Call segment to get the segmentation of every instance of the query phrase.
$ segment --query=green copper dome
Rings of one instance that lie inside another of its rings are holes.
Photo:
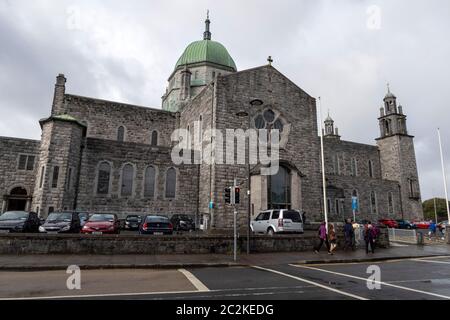
[[[218,42],[206,39],[208,40],[204,40],[198,41],[192,43],[187,47],[182,55],[179,59],[176,65],[175,69],[181,66],[197,63],[208,62],[231,68],[235,71],[237,71],[236,65],[234,61],[224,46]]]

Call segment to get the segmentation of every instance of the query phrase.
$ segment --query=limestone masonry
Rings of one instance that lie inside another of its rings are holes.
[[[45,218],[51,211],[70,210],[104,213],[116,213],[121,217],[131,214],[153,213],[170,215],[180,213],[192,215],[198,223],[202,221],[211,230],[232,229],[233,209],[224,202],[224,189],[232,184],[235,177],[242,186],[241,202],[238,208],[238,224],[245,230],[248,207],[254,218],[261,210],[287,208],[305,211],[308,219],[317,221],[323,218],[323,210],[319,129],[317,125],[316,100],[269,64],[249,70],[239,71],[224,45],[211,40],[208,18],[203,39],[188,46],[170,76],[168,88],[162,98],[162,109],[155,109],[73,95],[66,93],[66,78],[62,74],[57,77],[52,108],[48,118],[40,120],[42,136],[40,141],[1,137],[0,142],[0,190],[2,194],[1,211],[14,210],[33,210]],[[388,89],[379,118],[380,135],[376,140],[376,145],[368,145],[341,140],[333,120],[329,117],[325,120],[324,139],[328,203],[331,221],[339,221],[352,217],[354,208],[358,219],[400,218],[411,219],[423,218],[419,183],[413,138],[408,132],[403,108],[397,104],[397,98]],[[280,169],[275,176],[263,176],[259,166],[220,164],[189,164],[175,165],[171,159],[172,147],[176,144],[170,140],[174,130],[180,128],[193,132],[196,122],[200,123],[202,133],[210,129],[279,129],[281,133]],[[357,208],[352,207],[352,199],[358,202]],[[250,186],[250,197],[246,194]]]

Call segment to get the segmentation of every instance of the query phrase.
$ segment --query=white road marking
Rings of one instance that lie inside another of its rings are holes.
[[[44,296],[40,297],[38,296],[34,297],[10,298],[0,298],[0,301],[19,300],[42,300],[65,299],[72,299],[95,298],[111,297],[132,296],[137,296],[154,295],[175,294],[198,293],[196,289],[195,291],[170,291],[162,292],[128,293],[106,294],[77,295],[57,296]]]
[[[423,262],[428,263],[446,264],[450,264],[450,262],[442,261],[424,260],[426,259],[411,259],[411,261]]]
[[[378,281],[374,280],[370,280],[371,282],[400,289],[404,290],[423,294],[450,300],[450,296],[447,296],[433,293],[415,289],[410,288],[396,285],[386,282]],[[299,268],[303,268],[313,270],[319,271],[336,275],[350,278],[357,279],[362,281],[367,282],[368,279],[366,278],[350,275],[342,273],[311,267],[297,265],[289,264],[291,266]]]
[[[273,273],[287,277],[300,281],[319,287],[333,292],[360,300],[369,300],[369,299],[349,293],[330,287],[323,285],[319,283],[315,282],[295,276],[275,270],[261,267],[257,266],[252,266],[252,268],[253,268]]]
[[[178,271],[185,275],[186,277],[199,292],[207,292],[211,290],[205,286],[201,281],[190,272],[184,269],[179,269]]]

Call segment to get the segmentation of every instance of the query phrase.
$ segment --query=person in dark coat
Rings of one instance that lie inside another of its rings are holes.
[[[369,245],[373,255],[375,252],[375,247],[376,231],[370,221],[369,223],[365,225],[364,230],[364,238],[366,246],[366,254],[369,254]]]
[[[350,248],[353,249],[353,243],[354,231],[353,226],[351,223],[350,219],[347,219],[345,224],[344,227],[344,251],[345,251]]]

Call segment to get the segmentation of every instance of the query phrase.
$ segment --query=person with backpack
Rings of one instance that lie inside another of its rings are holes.
[[[375,247],[376,231],[374,227],[370,221],[364,226],[364,238],[366,246],[366,254],[369,254],[369,245],[372,253],[373,255],[375,252]]]
[[[325,243],[326,246],[328,251],[329,251],[329,245],[327,237],[326,222],[322,222],[318,230],[319,244],[314,248],[314,252],[318,254],[324,243]]]
[[[337,245],[337,240],[336,233],[332,224],[330,224],[328,233],[328,237],[330,245],[329,253],[330,255],[334,255],[334,250],[336,249]]]

